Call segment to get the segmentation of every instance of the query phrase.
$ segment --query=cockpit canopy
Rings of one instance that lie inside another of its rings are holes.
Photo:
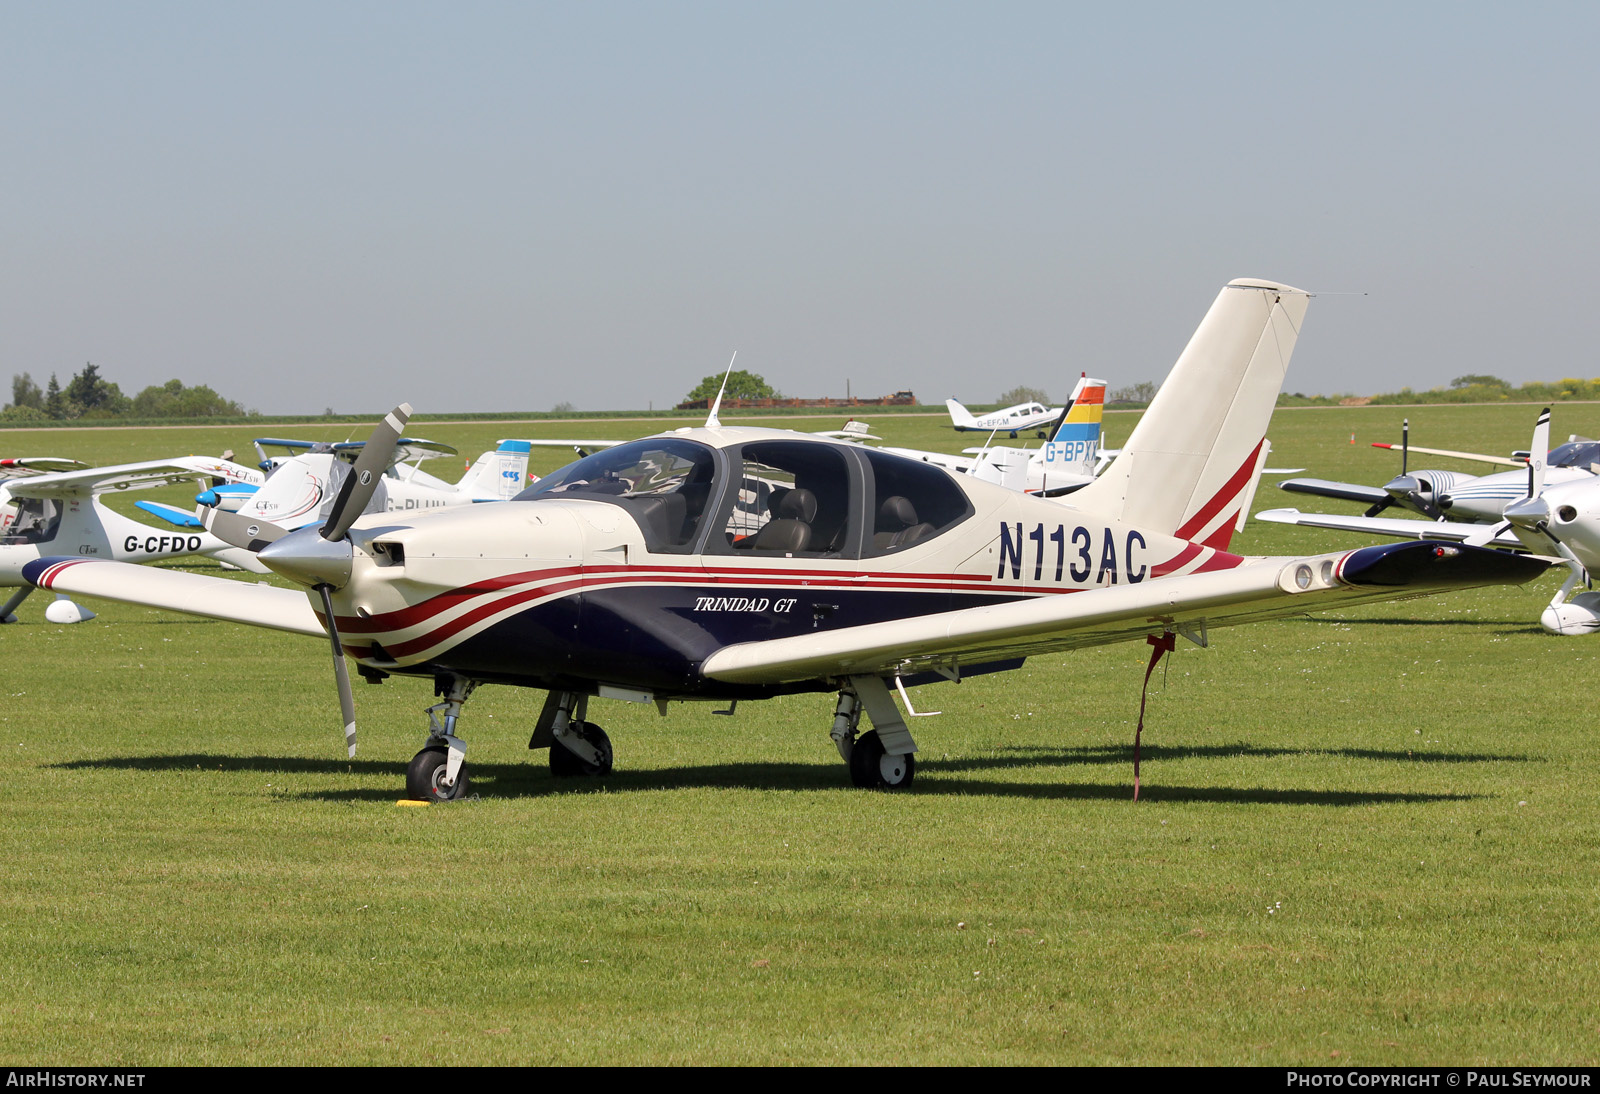
[[[762,438],[719,449],[679,437],[658,437],[632,442],[592,454],[545,477],[514,500],[584,499],[615,504],[631,514],[652,552],[858,559],[893,553],[937,536],[973,511],[965,494],[946,472],[930,465],[870,449],[807,439]]]
[[[1600,441],[1581,441],[1564,443],[1550,450],[1547,462],[1548,467],[1577,468],[1588,468],[1595,464],[1600,464]]]

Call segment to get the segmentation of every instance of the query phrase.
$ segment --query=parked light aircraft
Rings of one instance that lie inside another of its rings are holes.
[[[1373,447],[1402,451],[1402,473],[1380,488],[1316,479],[1293,479],[1279,484],[1286,491],[1367,503],[1366,517],[1375,517],[1396,505],[1438,520],[1491,523],[1499,521],[1504,506],[1526,496],[1526,459],[1410,446],[1408,419],[1403,425],[1401,446],[1376,442]],[[1549,452],[1547,475],[1551,484],[1589,479],[1600,462],[1600,443],[1572,441]],[[1515,467],[1521,470],[1479,475],[1441,470],[1407,471],[1408,456],[1412,452]]]
[[[1101,448],[1101,433],[1106,384],[1103,380],[1089,378],[1083,373],[1065,407],[1061,408],[1047,433],[1049,440],[1034,450],[996,446],[967,449],[960,455],[886,446],[883,450],[1028,493],[1052,496],[1068,493],[1090,483],[1107,462]]]
[[[427,440],[400,438],[367,503],[365,513],[402,512],[511,499],[528,486],[529,441],[501,440],[496,449],[484,452],[455,485],[420,470],[421,459],[456,454],[455,448]],[[220,505],[219,490],[205,491],[196,498],[199,503],[232,510],[244,518],[267,520],[288,531],[324,520],[349,470],[364,449],[365,442],[318,443],[260,439],[256,446],[278,446],[304,449],[291,456],[262,461],[272,467],[265,483],[248,494],[234,494],[228,505]],[[140,501],[138,506],[180,527],[202,528],[203,518],[175,507]]]
[[[1550,633],[1571,635],[1600,632],[1600,593],[1588,591],[1572,597],[1576,585],[1600,568],[1600,479],[1590,473],[1552,483],[1549,462],[1568,459],[1570,451],[1596,442],[1569,442],[1554,449],[1548,448],[1550,411],[1547,407],[1539,415],[1529,453],[1549,452],[1547,459],[1531,458],[1521,476],[1523,487],[1518,498],[1505,505],[1499,522],[1495,524],[1300,513],[1294,509],[1269,510],[1256,514],[1259,520],[1412,539],[1452,542],[1530,552],[1565,560],[1572,573],[1541,614],[1541,625]]]
[[[1265,432],[1308,301],[1305,292],[1265,281],[1237,280],[1222,290],[1117,461],[1099,479],[1064,501],[1043,500],[870,448],[781,430],[707,427],[665,433],[598,452],[549,475],[509,504],[358,518],[410,411],[402,404],[376,429],[323,526],[291,532],[214,511],[212,529],[260,550],[260,560],[305,592],[154,569],[60,557],[32,564],[28,576],[37,585],[327,638],[331,642],[348,747],[354,753],[355,719],[344,656],[370,681],[401,674],[432,678],[442,701],[429,711],[430,733],[406,772],[409,791],[425,801],[457,798],[468,786],[459,721],[467,697],[483,682],[549,690],[529,748],[547,748],[553,774],[603,774],[612,767],[612,743],[588,713],[595,697],[643,702],[755,700],[787,693],[837,693],[829,730],[856,786],[893,789],[912,783],[917,746],[892,696],[911,685],[1018,667],[1031,654],[1147,638],[1167,649],[1179,634],[1206,645],[1210,628],[1537,575],[1548,563],[1470,547],[1398,543],[1307,557],[1245,558],[1226,549],[1262,451]],[[857,733],[863,708],[875,728]]]
[[[1014,440],[1021,431],[1036,430],[1041,439],[1047,436],[1049,429],[1063,411],[1062,407],[1048,408],[1037,402],[1019,404],[976,417],[960,402],[952,398],[945,401],[955,430],[991,433],[1004,431]]]
[[[45,556],[67,554],[132,562],[145,562],[199,553],[257,573],[270,572],[251,554],[198,529],[184,534],[159,531],[108,509],[99,498],[107,492],[193,481],[262,482],[262,472],[214,457],[188,457],[28,475],[0,480],[0,586],[18,588],[0,610],[0,622],[15,622],[14,611],[34,589],[23,578],[24,565]],[[75,622],[68,612],[51,621]]]

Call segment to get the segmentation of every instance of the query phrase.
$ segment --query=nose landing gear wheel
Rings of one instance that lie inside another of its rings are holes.
[[[592,763],[579,756],[557,740],[552,743],[549,750],[550,769],[553,776],[559,777],[582,776],[603,776],[612,772],[612,746],[608,736],[600,726],[591,722],[573,722],[570,729],[594,748],[600,755],[599,763]]]
[[[465,795],[468,783],[465,763],[459,771],[454,785],[449,787],[441,786],[448,760],[448,751],[443,745],[424,747],[408,764],[406,781],[408,793],[416,800],[439,802],[455,800]]]
[[[873,730],[861,735],[855,742],[849,761],[850,774],[853,785],[866,789],[903,789],[912,784],[915,770],[915,763],[913,754],[887,755],[877,732]]]

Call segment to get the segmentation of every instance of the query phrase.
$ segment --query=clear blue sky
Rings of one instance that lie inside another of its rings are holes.
[[[0,0],[1,374],[68,375],[90,360],[127,392],[174,377],[208,384],[266,413],[382,409],[403,398],[426,411],[666,406],[739,350],[739,362],[793,395],[874,394],[912,387],[923,400],[989,400],[1020,382],[1063,396],[1081,369],[1121,384],[1162,378],[1219,286],[1237,275],[1273,278],[1332,295],[1313,301],[1288,387],[1333,393],[1431,386],[1474,371],[1520,380],[1600,375],[1594,356],[1599,6],[917,3],[28,3]]]

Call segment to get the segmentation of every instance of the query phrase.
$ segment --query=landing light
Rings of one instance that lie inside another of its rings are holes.
[[[1300,564],[1295,571],[1295,582],[1299,589],[1305,590],[1310,587],[1313,577],[1313,573],[1310,565]]]

